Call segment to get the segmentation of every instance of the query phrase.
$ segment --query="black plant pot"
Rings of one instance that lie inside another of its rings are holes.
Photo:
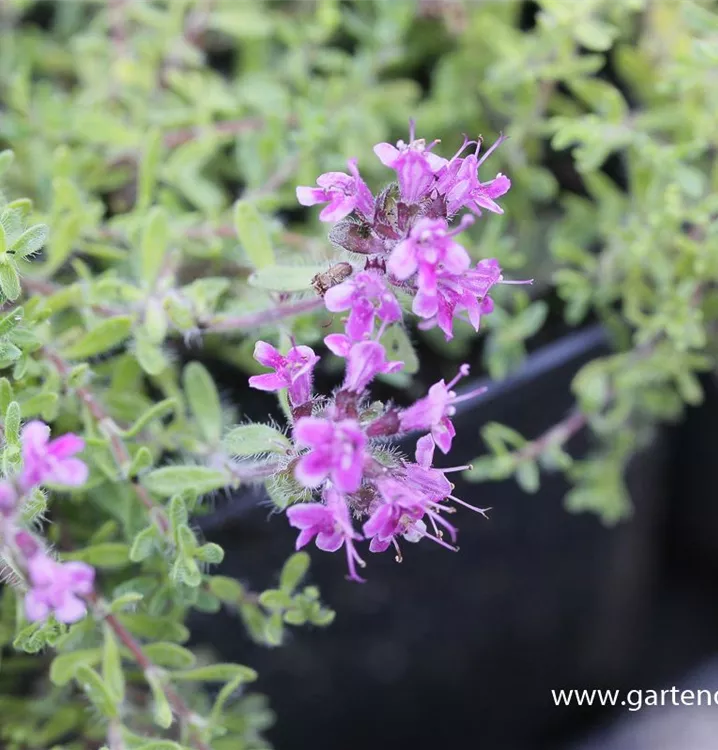
[[[545,476],[539,494],[528,496],[512,482],[472,485],[457,477],[455,494],[473,504],[493,507],[489,522],[467,510],[456,513],[461,551],[455,554],[428,542],[404,546],[405,563],[396,565],[391,554],[368,555],[367,584],[346,582],[343,558],[312,549],[312,578],[320,587],[324,601],[338,611],[335,623],[326,630],[295,629],[287,646],[273,651],[250,644],[233,614],[201,616],[192,624],[195,639],[211,643],[226,658],[240,661],[259,669],[259,689],[269,694],[280,719],[271,736],[279,750],[390,750],[479,746],[484,750],[553,747],[553,732],[572,719],[571,711],[553,706],[550,689],[621,684],[631,673],[635,651],[645,632],[665,498],[664,447],[660,439],[635,460],[628,477],[635,511],[630,521],[608,530],[592,515],[569,515],[561,503],[568,486],[559,476]],[[537,436],[563,416],[571,406],[570,380],[583,363],[607,351],[603,331],[594,328],[570,335],[532,355],[518,375],[496,386],[457,415],[452,463],[469,461],[483,451],[478,429],[489,420],[503,421],[528,436]],[[222,570],[257,587],[274,585],[276,572],[293,548],[295,533],[281,516],[271,516],[267,507],[244,497],[201,521],[207,536],[227,550]],[[572,454],[582,455],[588,446],[581,434],[569,444]]]

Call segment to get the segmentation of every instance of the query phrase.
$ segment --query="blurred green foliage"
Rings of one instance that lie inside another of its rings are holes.
[[[201,337],[204,353],[255,373],[251,352],[256,337],[315,344],[327,333],[308,280],[337,256],[313,212],[297,211],[294,189],[356,156],[371,187],[378,187],[381,165],[370,152],[375,143],[405,136],[408,117],[416,117],[421,137],[440,138],[446,156],[461,144],[461,133],[510,136],[490,162],[513,179],[503,215],[471,227],[473,255],[499,258],[507,277],[536,277],[531,294],[500,291],[481,353],[488,373],[498,379],[519,367],[533,336],[553,337],[569,326],[600,319],[609,331],[615,352],[584,367],[574,379],[576,410],[534,441],[496,423],[482,430],[489,450],[469,473],[476,480],[515,478],[529,492],[539,489],[540,469],[565,472],[575,483],[567,505],[616,522],[631,509],[621,478],[628,459],[650,439],[654,426],[702,398],[697,373],[716,369],[718,169],[716,159],[718,17],[707,0],[541,0],[537,3],[423,0],[291,1],[184,0],[6,1],[0,5],[0,175],[7,196],[0,207],[0,357],[5,471],[17,466],[19,422],[36,416],[87,436],[91,479],[81,491],[49,498],[39,493],[27,506],[28,523],[52,516],[47,532],[60,551],[99,567],[107,607],[144,646],[155,667],[140,672],[109,629],[89,619],[68,628],[53,622],[28,626],[10,586],[0,597],[0,739],[7,748],[190,748],[249,750],[268,746],[261,733],[273,720],[261,697],[242,692],[254,673],[241,665],[196,664],[197,656],[185,647],[189,611],[236,610],[251,637],[269,646],[281,645],[286,627],[332,622],[314,587],[301,585],[309,561],[303,554],[290,557],[274,589],[256,593],[240,581],[208,572],[224,552],[199,538],[190,521],[203,495],[259,478],[238,463],[287,440],[273,425],[238,426],[242,405],[224,403],[209,371],[197,361],[182,365],[189,344]],[[474,333],[465,325],[450,344],[428,331],[419,342],[451,359],[475,354]],[[563,445],[587,424],[594,434],[595,453],[576,463]],[[167,696],[177,690],[189,709],[175,720]],[[269,486],[270,495],[282,506],[297,488]],[[392,344],[413,362],[409,339]],[[18,686],[37,697],[31,703],[18,696]]]

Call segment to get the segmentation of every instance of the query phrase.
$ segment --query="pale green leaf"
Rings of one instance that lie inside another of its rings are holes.
[[[133,320],[132,316],[118,316],[104,320],[63,351],[62,356],[67,359],[85,359],[107,351],[121,344],[130,334],[132,328]]]
[[[226,449],[230,454],[240,457],[266,453],[284,453],[291,447],[291,443],[285,435],[275,428],[265,424],[249,424],[235,427],[225,436],[223,441]]]

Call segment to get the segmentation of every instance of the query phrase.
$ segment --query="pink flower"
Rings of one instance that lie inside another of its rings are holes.
[[[363,271],[327,291],[324,298],[327,309],[332,312],[350,311],[345,330],[350,338],[357,341],[367,338],[373,330],[375,317],[386,323],[395,322],[402,319],[402,312],[396,297],[388,288],[383,278],[377,272]]]
[[[277,349],[264,341],[258,341],[255,346],[253,358],[266,367],[274,368],[275,372],[250,377],[248,382],[251,387],[265,391],[277,391],[287,387],[291,404],[296,407],[307,403],[311,398],[313,368],[320,359],[309,346],[295,346],[291,348],[286,356],[281,355]]]
[[[427,145],[425,139],[415,139],[415,122],[411,119],[410,126],[409,143],[399,140],[395,146],[386,142],[375,145],[373,150],[383,164],[395,170],[402,160],[410,153],[419,155],[428,165],[432,173],[438,172],[447,164],[447,160],[432,153],[431,149],[440,142],[436,140]]]
[[[453,240],[453,236],[464,229],[473,220],[468,216],[466,220],[453,230],[449,230],[446,220],[440,219],[422,218],[413,227],[408,238],[399,243],[394,249],[387,263],[387,270],[399,280],[406,280],[418,272],[416,286],[426,294],[435,294],[438,274],[442,271],[457,275],[462,274],[470,265],[470,259],[466,250]]]
[[[366,537],[371,539],[370,552],[383,552],[395,541],[395,537],[401,534],[407,541],[416,542],[426,534],[426,526],[421,520],[427,511],[422,497],[398,480],[390,478],[380,481],[379,486],[381,499],[374,504],[369,520],[363,525],[363,531]]]
[[[440,141],[436,140],[427,145],[425,139],[415,139],[415,124],[413,119],[410,123],[410,134],[408,144],[401,140],[394,146],[388,143],[381,143],[374,146],[374,151],[382,163],[396,171],[402,201],[407,204],[414,204],[419,202],[430,193],[436,182],[435,175],[439,172],[448,164],[448,160],[431,153],[431,149]]]
[[[356,159],[348,160],[350,175],[340,172],[330,172],[320,175],[317,179],[318,188],[300,186],[295,189],[298,202],[305,206],[310,206],[320,203],[330,203],[319,214],[320,221],[337,222],[356,210],[369,220],[373,218],[374,199],[369,189],[359,174]]]
[[[325,503],[304,503],[291,506],[286,512],[290,525],[300,530],[296,543],[296,549],[301,549],[315,537],[315,545],[323,551],[334,552],[345,546],[347,554],[347,561],[351,580],[363,581],[357,574],[355,564],[365,565],[354,548],[353,541],[363,539],[353,527],[346,501],[342,495],[333,488],[328,488],[323,492]]]
[[[325,339],[325,344],[335,355],[347,358],[344,388],[355,393],[362,393],[378,373],[390,374],[402,369],[404,363],[399,361],[387,361],[385,349],[383,345],[375,341],[352,342],[349,337],[342,334],[329,334]]]
[[[491,288],[497,283],[503,282],[500,266],[494,258],[478,262],[475,268],[467,270],[460,274],[455,274],[442,269],[436,274],[436,291],[430,292],[420,288],[413,302],[412,309],[419,316],[440,327],[449,341],[453,336],[453,320],[459,312],[467,311],[469,321],[477,332],[479,329],[481,316],[490,313],[493,309],[493,302],[488,295]]]
[[[11,483],[3,480],[0,484],[0,515],[9,516],[12,514],[16,507],[17,499],[17,494],[15,489]]]
[[[310,448],[309,452],[301,456],[295,468],[295,477],[304,487],[317,487],[328,477],[341,492],[355,492],[361,484],[367,439],[356,420],[347,419],[334,422],[317,417],[304,417],[296,421],[294,436],[297,445]]]
[[[407,462],[404,464],[405,478],[407,485],[437,504],[451,495],[452,485],[441,470],[432,467],[435,444],[433,438],[429,435],[425,435],[417,441],[415,456],[416,463]]]
[[[38,485],[48,483],[70,486],[80,486],[87,480],[88,468],[82,460],[72,457],[84,449],[84,440],[71,432],[50,441],[50,427],[41,421],[31,421],[22,429],[21,436],[23,467],[19,481],[24,491]]]
[[[485,391],[485,387],[459,397],[451,388],[462,378],[469,374],[469,366],[464,364],[455,378],[447,384],[442,380],[432,386],[427,396],[417,401],[411,406],[400,413],[400,424],[403,429],[408,431],[429,429],[434,442],[444,454],[449,452],[453,438],[455,434],[455,430],[450,418],[456,413],[455,404],[473,397]]]
[[[59,563],[43,553],[38,553],[29,559],[28,568],[30,588],[25,598],[26,615],[31,622],[45,619],[53,611],[57,620],[68,624],[80,620],[86,613],[87,607],[80,597],[90,594],[93,588],[95,572],[91,566],[81,562]]]
[[[448,216],[452,216],[465,206],[481,216],[481,207],[500,214],[504,211],[494,200],[505,194],[512,187],[509,178],[500,173],[492,180],[482,184],[478,178],[478,169],[488,157],[506,138],[502,135],[486,152],[479,160],[478,156],[482,141],[477,142],[476,152],[464,158],[457,157],[466,147],[469,141],[466,141],[458,153],[437,176],[436,190],[445,197]]]

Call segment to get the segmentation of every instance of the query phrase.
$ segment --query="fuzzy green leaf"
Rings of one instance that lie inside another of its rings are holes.
[[[209,587],[211,592],[219,598],[222,602],[236,604],[244,597],[245,591],[244,586],[237,580],[224,576],[214,576],[209,579]]]
[[[165,497],[190,489],[200,494],[205,494],[224,487],[231,483],[231,478],[225,472],[207,467],[186,465],[184,466],[168,466],[151,471],[142,478],[142,483],[149,491]]]
[[[185,626],[171,618],[155,616],[144,613],[122,613],[117,616],[123,624],[134,634],[150,640],[169,640],[181,643],[187,642],[190,634]]]
[[[155,207],[150,210],[144,223],[140,245],[140,272],[141,278],[148,286],[153,284],[162,266],[169,242],[169,220],[166,210],[160,207]]]
[[[115,635],[109,625],[105,624],[103,631],[104,642],[103,646],[102,665],[102,677],[116,703],[123,703],[125,692],[125,683],[119,647]]]
[[[253,203],[240,200],[234,206],[234,221],[237,234],[247,256],[255,268],[260,269],[276,264],[271,239],[265,221]]]
[[[132,562],[141,562],[151,555],[160,540],[158,530],[153,523],[139,532],[136,536],[129,552],[129,557]]]
[[[221,563],[224,557],[224,550],[217,544],[209,542],[197,548],[195,554],[196,559],[204,563],[213,564],[217,564]]]
[[[7,299],[13,301],[19,297],[21,293],[21,288],[19,276],[15,267],[9,263],[0,264],[0,289]],[[3,241],[3,237],[0,232],[0,252]]]
[[[282,591],[292,593],[309,570],[310,558],[306,552],[301,551],[294,554],[285,562],[280,575],[280,587]]]
[[[158,130],[154,130],[149,133],[144,144],[143,155],[139,165],[137,185],[137,208],[139,212],[145,210],[150,206],[159,170],[162,150],[162,136]]]
[[[109,607],[110,611],[114,613],[121,612],[128,608],[130,609],[144,598],[143,594],[136,592],[128,592],[119,596],[112,601]]]
[[[153,698],[153,716],[155,724],[166,730],[171,726],[173,718],[171,708],[163,687],[161,677],[157,674],[148,670],[146,673],[146,678],[150,686]]]
[[[154,420],[159,419],[174,411],[177,406],[177,401],[172,398],[167,398],[155,404],[144,412],[133,424],[131,427],[124,431],[120,431],[122,438],[132,438],[137,436],[148,424]]]
[[[108,542],[95,545],[70,553],[64,553],[62,558],[67,560],[82,561],[95,567],[111,569],[124,567],[131,563],[130,556],[130,548],[128,544],[117,542]]]
[[[77,669],[75,673],[75,678],[79,685],[93,704],[102,714],[108,718],[116,718],[118,715],[118,706],[109,687],[95,670],[85,664],[81,664]]]
[[[230,680],[241,679],[246,682],[256,680],[257,676],[256,671],[246,666],[242,665],[227,663],[220,663],[193,669],[179,671],[172,674],[173,681],[196,682],[200,681],[205,682],[224,682]]]
[[[213,445],[219,442],[222,429],[222,409],[217,389],[211,376],[205,367],[198,362],[191,362],[183,370],[183,383],[185,392],[190,409],[203,435],[208,442]]]
[[[196,661],[195,655],[189,650],[177,644],[168,642],[158,642],[147,644],[144,648],[145,652],[149,659],[155,664],[162,667],[177,669],[183,669],[192,667]]]
[[[79,666],[83,664],[89,666],[93,666],[101,661],[103,651],[99,648],[91,648],[89,649],[79,650],[59,655],[54,658],[50,666],[49,677],[53,684],[60,686],[64,685],[72,680]]]
[[[21,258],[25,258],[37,252],[43,247],[47,240],[49,234],[49,230],[47,226],[43,224],[38,224],[29,228],[19,237],[14,241],[9,250],[12,253],[17,257]]]
[[[224,444],[227,451],[233,455],[240,457],[266,453],[285,453],[291,446],[289,439],[277,429],[268,425],[260,424],[250,424],[234,427],[224,438]]]
[[[133,318],[129,316],[117,316],[103,321],[86,333],[78,340],[62,352],[62,356],[67,359],[85,359],[105,352],[119,345],[126,340],[132,331]]]

